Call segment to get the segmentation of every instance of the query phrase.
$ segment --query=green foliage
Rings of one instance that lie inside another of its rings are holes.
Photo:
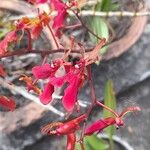
[[[116,99],[115,94],[113,88],[113,84],[112,80],[108,80],[106,83],[105,87],[104,96],[104,104],[110,108],[115,111],[116,109]],[[109,137],[110,147],[114,147],[113,146],[113,144],[112,137],[115,131],[115,127],[114,126],[110,126],[106,128],[105,131],[106,133]],[[105,109],[103,111],[103,117],[105,118],[110,117],[114,117],[112,113],[109,111]],[[112,149],[114,148],[110,148]]]
[[[108,41],[109,35],[109,30],[108,26],[106,22],[107,22],[105,18],[95,17],[91,18],[90,18],[88,22],[89,22],[90,27],[94,33],[98,35],[99,37],[106,38]],[[112,2],[112,0],[100,0],[102,1],[97,1],[97,3],[94,7],[94,11],[109,11],[116,10],[118,8],[118,4]],[[91,34],[90,33],[90,38],[93,43],[97,44],[99,41],[99,39],[98,39],[94,36]],[[108,49],[108,46],[106,46],[102,48],[100,52],[102,55],[106,53]]]
[[[97,149],[101,150],[105,150],[108,149],[109,146],[106,142],[95,135],[90,135],[92,136],[86,136],[84,139],[84,146],[85,150],[99,150]],[[76,144],[76,150],[81,150],[80,144]]]

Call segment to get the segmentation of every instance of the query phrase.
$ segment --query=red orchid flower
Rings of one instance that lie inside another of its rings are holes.
[[[10,43],[17,41],[17,38],[16,31],[12,31],[8,33],[2,41],[0,41],[0,55],[1,55],[5,54],[8,50],[7,49]]]
[[[81,60],[74,65],[73,66],[70,62],[70,65],[67,65],[67,69],[69,67],[68,71],[64,76],[60,77],[55,77],[55,74],[61,65],[64,65],[65,68],[65,63],[61,60],[55,60],[51,65],[47,63],[42,65],[43,66],[35,66],[32,70],[33,75],[38,79],[45,79],[49,77],[50,79],[49,81],[44,88],[43,92],[41,93],[40,98],[41,102],[46,105],[47,104],[51,102],[53,91],[54,93],[54,86],[58,86],[59,87],[63,86],[64,83],[67,83],[67,88],[65,89],[65,93],[62,99],[62,102],[65,109],[69,112],[71,112],[73,109],[77,100],[78,91],[81,86],[82,86],[84,79],[85,74],[84,76],[85,61],[83,60]]]
[[[63,63],[63,60],[59,59],[58,59],[54,61],[50,64],[46,63],[40,66],[36,66],[32,68],[32,72],[34,76],[38,79],[45,79],[51,77],[53,77],[54,76],[56,72],[60,67]]]
[[[6,108],[11,111],[14,111],[15,107],[16,109],[16,104],[14,100],[10,98],[8,98],[5,96],[0,95],[0,105]]]
[[[68,14],[67,12],[67,8],[68,9],[73,6],[75,5],[74,1],[69,3],[70,6],[69,6],[66,4],[61,1],[63,0],[51,0],[51,4],[52,8],[54,8],[57,12],[57,14],[54,19],[53,27],[56,31],[56,36],[59,36],[60,34],[60,30],[63,26],[66,18]]]
[[[76,130],[78,130],[80,126],[80,123],[84,121],[87,117],[85,114],[82,115],[70,121],[63,123],[62,122],[52,123],[48,124],[43,127],[42,126],[41,132],[45,134],[52,135],[56,134],[57,135],[67,135],[67,145],[66,150],[74,150],[75,146],[76,138],[75,134]]]
[[[46,79],[51,77],[55,77],[54,76],[56,72],[60,67],[63,64],[63,60],[59,59],[58,59],[54,61],[50,64],[47,63],[40,66],[36,66],[32,68],[32,72],[34,76],[38,79]],[[44,88],[44,89],[40,96],[40,101],[45,105],[51,102],[53,91],[54,93],[54,87],[49,81]]]
[[[139,107],[135,106],[133,107],[129,107],[123,110],[120,114],[116,114],[116,112],[114,113],[115,117],[116,118],[111,117],[99,120],[93,123],[88,127],[87,127],[85,131],[85,135],[91,135],[95,132],[100,132],[105,128],[111,125],[115,125],[114,124],[118,126],[116,127],[123,126],[124,124],[124,122],[122,118],[129,112],[131,112],[140,111],[141,109]]]
[[[63,95],[62,101],[64,108],[69,112],[71,112],[72,111],[74,107],[76,102],[77,102],[77,97],[79,89],[82,85],[84,80],[85,74],[84,76],[85,61],[81,59],[80,61],[76,63],[77,64],[73,66],[71,65],[70,64],[70,68],[68,73],[62,77],[54,77],[50,79],[50,83],[54,86],[60,86],[60,87],[65,83],[69,84],[68,85],[66,89],[65,90],[64,97]]]
[[[5,77],[6,75],[6,73],[2,65],[0,63],[0,76]]]
[[[43,14],[38,14],[40,15],[36,18],[33,18],[31,19],[27,17],[24,17],[16,23],[16,30],[31,30],[31,33],[32,39],[37,39],[41,33],[44,26],[48,25],[51,19],[49,15],[45,12],[41,13]]]

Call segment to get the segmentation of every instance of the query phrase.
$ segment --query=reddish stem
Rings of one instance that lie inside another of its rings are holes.
[[[84,146],[83,141],[80,141],[81,150],[84,150]]]
[[[96,104],[106,109],[116,116],[117,117],[119,117],[119,115],[113,110],[107,106],[100,102],[96,100]]]
[[[50,31],[53,38],[56,46],[57,48],[58,49],[59,49],[59,45],[53,32],[50,26],[49,27],[49,23],[47,26]]]
[[[57,53],[63,53],[70,50],[71,49],[67,49],[59,48],[60,49],[46,50],[33,50],[33,49],[29,51],[26,51],[29,49],[21,49],[18,51],[13,50],[13,52],[9,52],[4,54],[5,55],[0,55],[0,58],[3,58],[13,56],[18,55],[18,56],[27,54],[31,53],[46,55]],[[81,53],[80,50],[80,49],[75,49],[70,51],[72,52],[70,53],[79,53],[77,54]],[[89,52],[93,50],[93,48],[88,48],[90,49],[86,49],[86,52]]]

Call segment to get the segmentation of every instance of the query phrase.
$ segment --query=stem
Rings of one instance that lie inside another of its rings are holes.
[[[119,117],[119,115],[113,110],[107,106],[97,100],[96,99],[96,104],[106,109],[116,116],[117,117]]]
[[[81,150],[84,150],[84,146],[83,141],[80,141]]]
[[[28,36],[28,49],[27,47],[28,51],[30,51],[32,50],[32,40],[30,31],[27,29],[24,30],[27,32]]]
[[[53,32],[50,26],[49,27],[49,23],[47,26],[50,31],[53,38],[56,46],[57,48],[58,49],[59,49],[59,45]]]
[[[95,91],[93,86],[92,75],[91,70],[91,66],[89,66],[91,65],[87,66],[88,76],[88,80],[91,94],[92,102],[94,105],[96,102],[96,98]]]
[[[13,50],[13,52],[9,52],[4,54],[5,55],[0,55],[0,58],[3,58],[18,55],[16,56],[23,55],[33,53],[34,54],[47,55],[57,53],[65,53],[63,52],[68,51],[71,49],[67,49],[59,48],[60,49],[46,50],[33,50],[32,48],[32,51],[26,51],[29,49],[21,49],[18,51]],[[80,53],[80,49],[75,49],[70,51],[72,52],[70,53],[78,53],[79,54]],[[90,49],[86,49],[86,52],[89,52],[93,50],[93,48],[88,48]]]
[[[121,17],[135,17],[146,16],[150,16],[150,12],[146,10],[137,12],[125,11],[116,11],[112,12],[114,11],[104,12],[99,11],[87,10],[83,10],[77,15],[82,16],[88,16],[86,17],[91,16],[106,17],[116,17],[114,16]],[[34,13],[30,14],[32,13],[29,14],[16,16],[9,17],[8,19],[9,21],[18,20],[22,18],[22,17],[35,18],[37,15]],[[68,10],[67,13],[68,11],[69,16],[75,16],[75,14],[71,11]],[[51,14],[51,16],[54,16],[58,13],[55,11],[54,10]]]
[[[70,25],[62,27],[65,29],[68,29],[77,28],[82,26],[82,24],[78,23],[80,24]]]
[[[88,110],[87,115],[88,117],[91,112],[93,108],[96,103],[96,99],[95,90],[94,90],[92,78],[91,67],[89,64],[87,67],[88,75],[88,79],[90,91],[91,95],[92,103]]]

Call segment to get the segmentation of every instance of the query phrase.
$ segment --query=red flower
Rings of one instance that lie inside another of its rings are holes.
[[[2,65],[0,65],[0,76],[5,77],[6,75],[6,73]]]
[[[27,17],[24,17],[16,23],[16,29],[19,30],[23,30],[21,29],[26,30],[31,30],[31,35],[33,39],[34,39],[38,38],[42,31],[43,27],[49,24],[50,20],[50,16],[48,16],[44,11],[41,15],[40,13],[39,16],[37,18],[31,19]]]
[[[63,64],[63,61],[61,60],[57,60],[55,61],[51,64],[51,65],[47,63],[40,66],[36,66],[32,68],[32,72],[34,76],[38,79],[45,79],[49,77],[53,77],[55,73],[59,68],[62,62]]]
[[[59,68],[61,65],[62,63],[65,67],[65,63],[62,62],[64,61],[58,60],[56,61],[50,65],[51,64],[45,64],[41,66],[37,66],[32,69],[32,72],[37,79],[45,79],[49,77],[50,77],[50,80],[46,86],[45,86],[43,91],[41,95],[40,94],[40,99],[43,104],[47,104],[50,102],[51,102],[53,91],[54,93],[54,86],[58,86],[59,87],[63,86],[64,83],[67,83],[67,87],[65,90],[64,97],[63,95],[62,101],[64,108],[69,112],[71,112],[73,109],[77,101],[77,97],[79,89],[82,85],[84,79],[84,75],[85,61],[83,60],[78,61],[75,66],[70,64],[68,71],[64,76],[60,77],[55,77],[55,73]]]
[[[44,79],[52,77],[54,77],[54,76],[56,72],[59,68],[63,62],[63,61],[58,59],[58,60],[53,61],[52,64],[49,64],[47,63],[40,66],[36,66],[32,68],[32,72],[34,76],[38,79]],[[48,82],[44,88],[44,89],[41,95],[40,96],[40,101],[45,105],[51,102],[53,91],[54,93],[54,86],[50,83],[52,82]]]
[[[115,125],[119,126],[123,126],[124,124],[124,122],[122,118],[123,118],[125,114],[129,112],[140,111],[140,108],[135,106],[136,107],[129,107],[125,109],[121,112],[122,113],[118,115],[114,118],[111,117],[99,120],[93,123],[88,127],[87,127],[85,131],[85,135],[90,135],[94,133],[95,132],[100,132],[105,128],[111,125],[117,124]]]
[[[54,8],[57,12],[57,14],[54,19],[53,27],[56,31],[56,36],[59,36],[60,34],[60,30],[63,26],[66,18],[68,14],[67,12],[67,8],[68,9],[76,4],[74,2],[70,2],[69,5],[71,6],[67,6],[64,2],[63,4],[62,0],[51,0],[51,4],[52,8]]]
[[[10,110],[10,111],[14,111],[15,107],[16,109],[16,104],[14,100],[6,97],[5,96],[1,96],[0,94],[0,105]]]
[[[52,98],[52,95],[54,91],[54,86],[49,82],[49,83],[45,85],[47,86],[45,86],[43,91],[41,95],[40,94],[40,99],[41,103],[43,103],[45,105],[51,102]]]
[[[62,77],[57,78],[55,77],[51,79],[50,78],[50,83],[55,86],[61,86],[65,83],[69,84],[68,85],[66,89],[65,90],[64,96],[63,96],[62,100],[64,108],[69,112],[71,112],[72,111],[74,107],[76,102],[77,102],[77,97],[79,89],[82,85],[84,78],[85,75],[84,74],[85,63],[84,60],[79,60],[81,61],[77,62],[75,66],[70,65],[70,69],[68,70],[70,70],[67,74]]]
[[[74,150],[75,146],[76,138],[75,134],[76,130],[78,130],[80,126],[79,126],[81,122],[82,122],[88,117],[84,114],[80,116],[79,117],[72,120],[64,123],[59,122],[55,123],[52,123],[48,124],[43,127],[42,126],[41,132],[45,134],[52,135],[52,134],[61,135],[67,135],[67,146],[66,150]]]
[[[8,33],[5,37],[0,43],[0,55],[2,55],[6,53],[7,51],[7,49],[10,43],[18,40],[17,39],[16,31],[12,31]]]

